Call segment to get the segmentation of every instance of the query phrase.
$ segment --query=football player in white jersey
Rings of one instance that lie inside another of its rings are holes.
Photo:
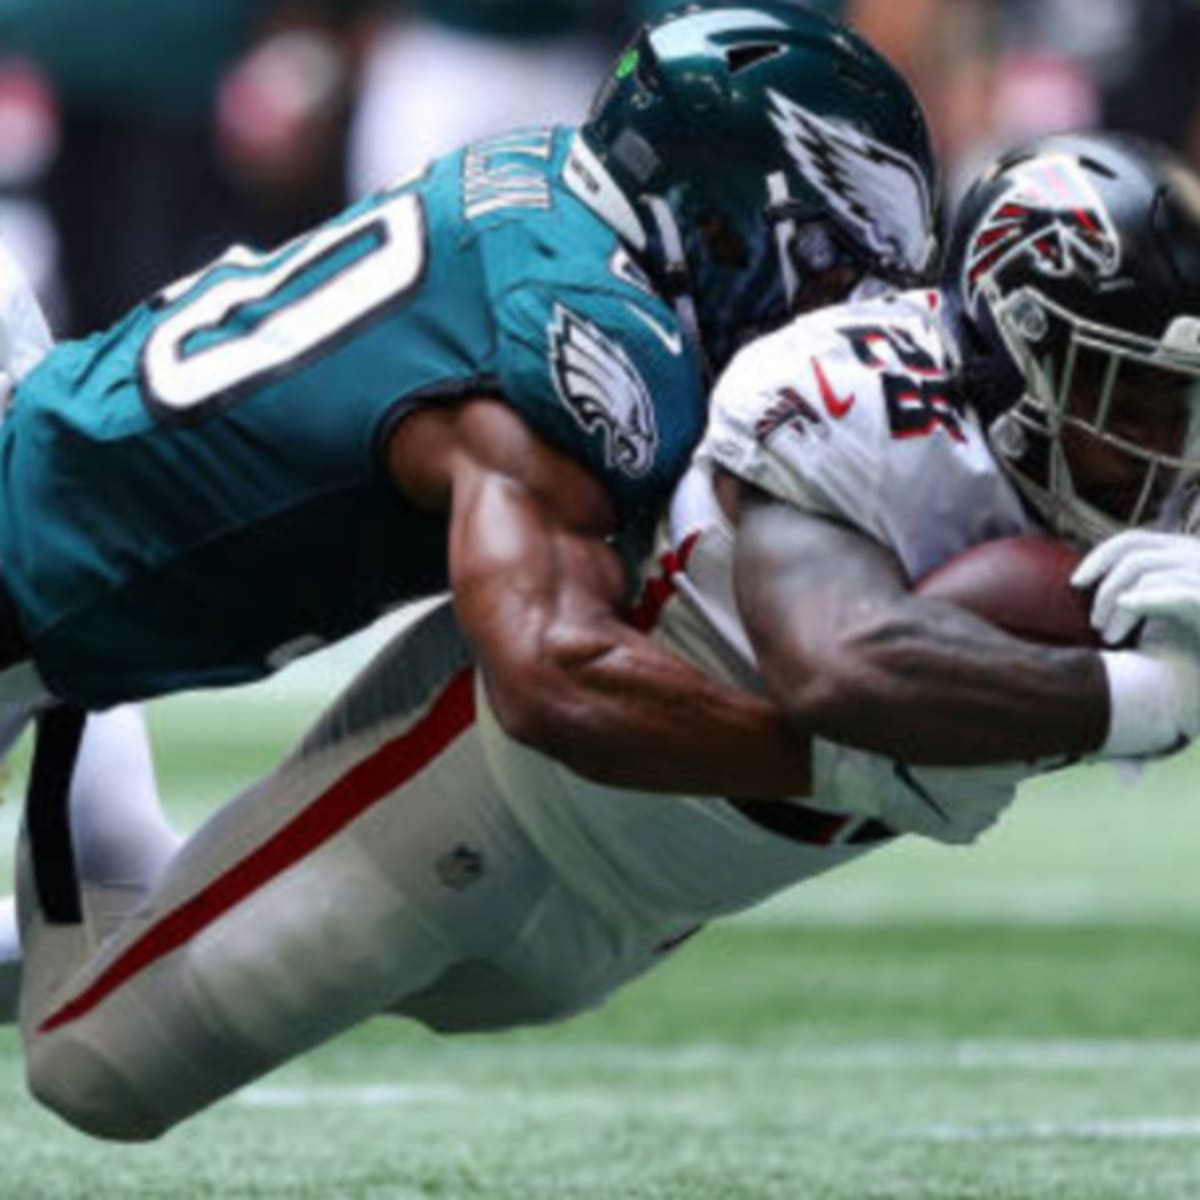
[[[1171,334],[1143,338],[1135,321],[1105,321],[1101,282],[1127,276],[1141,289],[1150,251],[1121,258],[1166,219],[1176,244],[1200,248],[1199,179],[1147,150],[1096,137],[1042,144],[985,179],[983,211],[967,208],[957,241],[959,265],[945,292],[879,297],[804,318],[742,352],[717,389],[709,431],[663,525],[630,619],[714,676],[775,697],[811,751],[811,784],[800,799],[727,800],[618,790],[592,783],[504,734],[448,601],[419,619],[368,668],[281,765],[180,844],[159,817],[149,757],[130,753],[138,717],[126,709],[86,719],[62,709],[43,718],[31,787],[48,793],[30,811],[71,817],[72,862],[23,861],[19,887],[26,961],[19,1015],[33,1094],[79,1129],[113,1139],[148,1139],[294,1055],[375,1013],[398,1013],[444,1031],[493,1029],[562,1018],[601,1001],[712,920],[913,831],[966,842],[992,822],[1036,757],[1157,755],[1200,729],[1200,662],[1184,641],[1187,621],[1169,619],[1149,646],[1105,651],[1028,644],[946,604],[910,595],[911,581],[963,548],[996,536],[1042,528],[1106,530],[1178,501],[1194,460],[1190,412],[1200,353]],[[1115,364],[1079,391],[1052,361],[1063,347],[1068,361],[1094,349]],[[1172,318],[1200,311],[1200,289],[1181,271]],[[1007,418],[1022,422],[1002,467],[988,448]],[[110,807],[147,813],[135,836],[116,836]],[[46,912],[41,895],[71,896],[70,911]],[[979,340],[968,368],[961,357],[964,331]],[[972,373],[995,350],[997,374]],[[1007,391],[1012,359],[1024,388]],[[76,748],[66,773],[59,739]],[[1023,357],[1022,337],[1046,352]],[[1139,388],[1121,384],[1128,365]]]

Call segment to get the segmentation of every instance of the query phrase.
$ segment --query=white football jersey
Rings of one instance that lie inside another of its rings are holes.
[[[632,621],[720,680],[757,692],[762,685],[734,597],[734,532],[720,507],[712,483],[722,468],[787,503],[851,525],[892,549],[913,581],[971,544],[1036,528],[992,456],[975,418],[953,406],[944,388],[955,367],[955,346],[939,318],[937,293],[919,292],[849,304],[804,317],[741,351],[715,389],[708,431],[660,526],[654,552],[643,566],[641,594]],[[996,819],[1029,766],[970,771],[906,770],[881,757],[817,741],[814,795],[759,811],[709,799],[630,793],[598,786],[502,737],[481,695],[481,724],[492,765],[514,810],[541,849],[595,905],[647,917],[686,910],[699,921],[732,910],[855,857],[878,844],[878,820],[895,832],[917,831],[950,841],[969,841]]]
[[[696,461],[717,465],[779,499],[854,526],[895,552],[912,581],[972,544],[998,537],[1029,532],[1035,528],[1011,483],[996,464],[974,415],[954,407],[948,388],[958,363],[953,337],[939,317],[940,298],[937,292],[919,291],[844,305],[807,316],[742,350],[719,382],[712,403],[708,429]]]

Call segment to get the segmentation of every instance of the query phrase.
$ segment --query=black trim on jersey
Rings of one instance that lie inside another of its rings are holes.
[[[425,281],[429,260],[429,237],[424,205],[419,196],[415,196],[422,251],[419,271],[409,286],[294,358],[251,376],[234,386],[205,399],[181,408],[159,400],[153,391],[146,363],[147,352],[153,332],[146,337],[139,352],[137,370],[139,396],[148,413],[163,424],[179,426],[200,423],[214,412],[218,412],[308,366],[333,352],[375,322],[401,308]],[[389,243],[387,222],[382,218],[361,227],[310,262],[318,263],[367,234],[375,233],[379,248]],[[332,284],[340,277],[334,274],[317,287],[303,294],[302,300],[307,300]],[[189,296],[187,303],[192,303],[210,289]],[[294,280],[290,275],[281,288]],[[363,259],[356,259],[352,266],[357,266]]]
[[[373,453],[377,460],[384,460],[390,437],[401,422],[415,413],[442,404],[449,404],[476,398],[486,398],[506,402],[499,377],[490,375],[478,375],[464,378],[442,380],[399,396],[386,408],[379,418],[372,439]]]
[[[84,709],[70,705],[58,705],[39,715],[36,724],[36,743],[27,794],[25,819],[37,896],[44,919],[51,925],[81,924],[83,915],[69,816],[70,789],[87,715]]]

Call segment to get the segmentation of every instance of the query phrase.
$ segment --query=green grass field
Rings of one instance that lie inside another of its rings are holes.
[[[1085,1200],[1194,1200],[1200,1188],[1200,759],[1156,766],[1130,791],[1109,771],[1088,771],[1029,789],[1004,825],[973,849],[900,845],[702,936],[603,1011],[546,1032],[443,1041],[397,1022],[378,1021],[272,1076],[150,1147],[112,1147],[86,1141],[36,1109],[23,1093],[18,1045],[11,1031],[0,1031],[0,1200],[263,1198],[330,1200],[858,1200],[959,1198]],[[280,691],[255,696],[176,700],[153,710],[164,788],[182,821],[191,822],[273,757],[303,721],[303,705]],[[17,805],[10,801],[0,822],[0,836],[10,839]]]

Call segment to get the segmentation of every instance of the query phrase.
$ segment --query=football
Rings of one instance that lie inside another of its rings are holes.
[[[1022,638],[1047,644],[1089,646],[1102,644],[1089,622],[1091,595],[1070,586],[1070,577],[1082,555],[1069,544],[1047,536],[1024,535],[994,540],[974,546],[937,567],[916,585],[917,595],[949,601]]]

